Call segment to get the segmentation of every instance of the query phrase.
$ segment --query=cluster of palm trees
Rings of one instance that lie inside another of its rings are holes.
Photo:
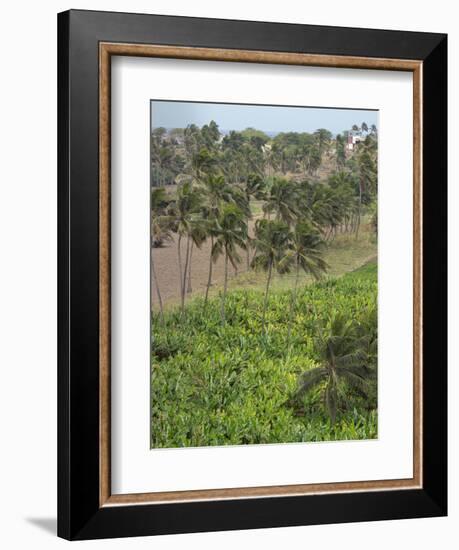
[[[326,242],[334,238],[338,232],[353,232],[358,235],[363,205],[371,203],[376,194],[376,169],[374,141],[369,139],[358,155],[347,161],[347,165],[336,171],[324,182],[301,178],[290,178],[276,174],[269,175],[257,169],[243,175],[239,169],[229,173],[227,163],[223,162],[218,127],[212,122],[201,129],[191,126],[184,130],[184,146],[187,152],[186,162],[182,163],[180,173],[175,178],[177,185],[176,197],[169,199],[164,187],[152,187],[151,200],[151,223],[152,247],[158,247],[169,241],[176,241],[180,286],[179,290],[181,311],[184,311],[187,294],[192,291],[191,284],[192,257],[194,248],[200,248],[205,241],[210,243],[208,274],[204,300],[206,306],[213,279],[213,265],[222,257],[224,262],[224,282],[221,294],[221,319],[225,323],[225,304],[228,286],[228,274],[229,264],[237,272],[242,262],[242,251],[245,256],[246,269],[263,270],[266,274],[266,285],[262,321],[263,331],[266,324],[266,313],[273,274],[295,272],[295,285],[292,291],[291,315],[293,316],[300,270],[318,279],[328,267],[322,257]],[[287,152],[293,141],[314,146],[322,156],[329,146],[331,135],[327,130],[319,130],[314,134],[296,135],[292,133],[279,135],[273,145],[284,143]],[[267,144],[261,132],[249,128],[249,143],[261,151]],[[224,138],[237,151],[247,144],[233,132]],[[251,224],[253,200],[262,202],[262,218]],[[161,316],[164,310],[155,270],[152,264],[152,274],[155,284]],[[158,133],[151,139],[159,140]],[[313,136],[312,142],[304,136]]]
[[[237,272],[242,261],[241,252],[246,251],[246,267],[265,270],[267,274],[263,323],[264,328],[267,301],[273,272],[286,273],[295,268],[297,282],[300,269],[317,278],[327,267],[321,256],[325,244],[310,209],[302,207],[300,199],[300,187],[284,179],[275,178],[270,186],[256,174],[249,175],[244,186],[227,183],[222,173],[214,168],[204,168],[193,158],[194,173],[178,186],[176,198],[169,202],[163,188],[152,189],[152,247],[159,246],[176,236],[178,265],[180,284],[180,304],[183,312],[187,294],[190,289],[193,247],[200,248],[205,241],[210,241],[209,269],[204,302],[207,303],[212,280],[213,265],[222,256],[224,261],[224,281],[221,300],[221,321],[225,323],[225,303],[228,285],[228,270],[230,263]],[[248,233],[251,217],[251,199],[264,200],[263,209],[264,217],[255,222],[253,237]],[[155,283],[162,314],[162,302],[157,279]],[[156,274],[153,265],[152,274],[156,280]]]
[[[352,131],[358,133],[362,135],[370,135],[368,134],[375,136],[377,135],[377,127],[374,123],[369,127],[366,122],[362,122],[360,126],[356,125],[355,123],[352,127]]]
[[[320,128],[313,133],[303,132],[281,132],[272,137],[255,128],[248,128],[242,131],[230,131],[223,136],[214,120],[200,128],[193,124],[186,127],[167,130],[161,126],[152,130],[150,143],[151,155],[151,181],[153,186],[162,186],[174,184],[177,178],[186,168],[192,155],[204,148],[217,158],[221,171],[234,183],[241,183],[252,173],[265,177],[275,174],[300,174],[304,177],[318,177],[317,173],[325,158],[329,158],[335,165],[338,170],[345,165],[347,157],[346,148],[348,131],[334,136],[328,129]],[[358,132],[361,137],[376,142],[377,138],[377,128],[373,125],[370,130],[364,121],[360,126],[354,125],[352,131]]]

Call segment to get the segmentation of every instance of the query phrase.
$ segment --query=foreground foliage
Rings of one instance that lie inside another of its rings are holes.
[[[220,312],[221,302],[217,297],[207,300],[197,298],[190,301],[182,315],[179,311],[165,312],[163,320],[156,316],[153,325],[151,447],[177,447],[215,445],[321,441],[344,439],[368,439],[377,437],[376,376],[365,380],[359,391],[344,382],[339,384],[340,398],[333,407],[333,420],[324,401],[327,379],[321,380],[302,393],[298,391],[308,372],[324,366],[324,352],[318,343],[319,337],[330,333],[337,318],[353,321],[346,330],[363,333],[370,343],[376,339],[377,268],[375,264],[369,264],[338,279],[331,279],[298,288],[292,314],[292,299],[290,290],[271,292],[266,310],[264,306],[265,294],[260,290],[229,290],[226,296],[226,323],[222,325]],[[346,352],[359,356],[360,351],[349,351],[349,336],[346,332],[343,343]],[[373,370],[377,362],[372,349]]]

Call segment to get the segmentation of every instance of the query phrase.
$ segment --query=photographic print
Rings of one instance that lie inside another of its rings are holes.
[[[378,110],[187,102],[151,100],[151,253],[151,448],[166,448],[291,443],[374,439],[378,437],[377,368],[377,300]]]

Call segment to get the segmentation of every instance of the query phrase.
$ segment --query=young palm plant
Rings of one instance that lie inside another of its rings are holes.
[[[263,219],[257,221],[255,227],[255,237],[254,241],[255,255],[252,261],[252,266],[256,269],[260,269],[266,272],[267,276],[262,317],[262,331],[265,332],[266,312],[272,275],[274,268],[279,273],[285,273],[289,271],[291,263],[284,261],[290,246],[291,233],[287,224],[281,221],[276,221]]]
[[[215,239],[212,251],[212,258],[215,263],[223,253],[225,262],[224,277],[224,285],[221,302],[221,314],[222,324],[225,324],[225,304],[227,292],[228,280],[228,264],[231,263],[235,270],[240,261],[240,257],[238,252],[238,248],[245,249],[247,236],[247,226],[244,214],[235,204],[229,203],[222,206],[221,212],[213,229]]]
[[[356,321],[347,319],[341,315],[337,315],[331,320],[327,330],[322,335],[316,339],[315,346],[320,359],[320,366],[309,370],[302,374],[296,397],[300,397],[319,386],[322,388],[325,407],[333,425],[341,404],[347,402],[350,395],[355,394],[367,400],[371,389],[371,384],[375,379],[375,351],[376,347],[375,326],[372,331],[370,325],[375,324],[376,316],[372,319],[371,323],[361,326]]]

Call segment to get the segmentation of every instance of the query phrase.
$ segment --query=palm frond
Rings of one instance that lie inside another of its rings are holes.
[[[303,395],[322,382],[328,375],[328,370],[322,367],[317,367],[310,370],[304,372],[301,377],[300,385],[296,393],[297,397]]]
[[[367,359],[367,355],[363,349],[357,349],[356,351],[340,356],[335,359],[335,363],[337,368],[344,367],[344,368],[351,367],[360,366],[365,363]]]
[[[366,379],[353,373],[349,370],[345,369],[340,369],[340,377],[345,380],[348,386],[359,393],[362,397],[367,398],[368,396],[369,385]]]

